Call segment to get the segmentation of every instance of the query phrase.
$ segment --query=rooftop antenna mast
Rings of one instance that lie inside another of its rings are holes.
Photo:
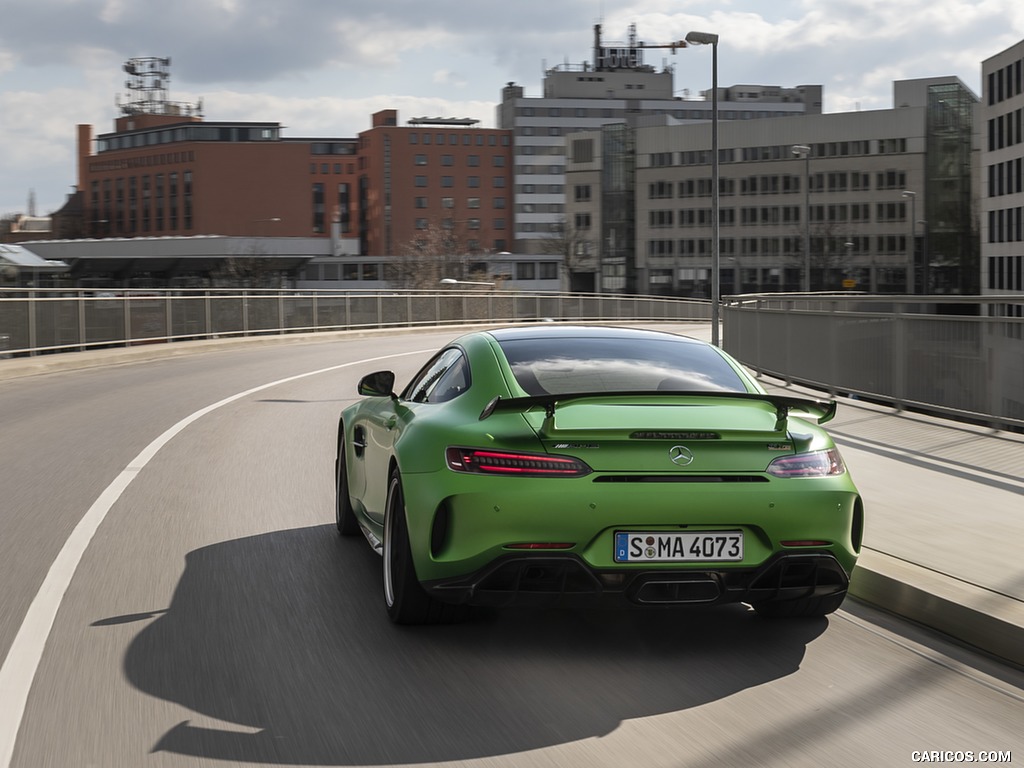
[[[124,103],[119,97],[117,101],[121,113],[127,116],[140,114],[161,115],[202,116],[202,103],[173,102],[169,100],[170,67],[171,59],[158,57],[137,57],[124,62],[123,69],[128,76],[125,86],[128,91]]]

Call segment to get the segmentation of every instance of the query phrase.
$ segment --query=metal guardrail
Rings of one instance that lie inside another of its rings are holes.
[[[117,346],[129,346],[200,339],[375,328],[433,326],[471,322],[583,321],[677,321],[710,320],[711,309],[709,301],[659,297],[466,289],[455,287],[432,291],[340,291],[226,290],[124,291],[8,290],[0,295],[0,338],[7,348],[0,347],[0,356],[32,355]]]
[[[843,393],[1001,428],[1024,430],[1024,297],[902,297],[847,294],[760,294],[722,298],[723,347],[756,372],[836,393]],[[9,289],[0,294],[0,358],[200,339],[361,329],[447,325],[474,322],[582,321],[675,322],[711,320],[709,301],[666,297],[463,289],[458,286],[426,291],[151,290],[124,292]]]
[[[829,391],[890,403],[899,408],[918,410],[1014,431],[1024,430],[1024,296],[948,297],[905,297],[854,295],[760,294],[723,298],[723,348],[756,372]]]

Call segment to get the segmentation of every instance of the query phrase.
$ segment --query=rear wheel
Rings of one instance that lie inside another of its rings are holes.
[[[339,442],[336,460],[336,526],[340,536],[352,536],[359,532],[359,526],[351,502],[349,494],[346,461],[346,450],[343,437]]]
[[[411,552],[404,499],[400,473],[396,469],[391,475],[387,497],[384,526],[383,558],[383,574],[385,603],[389,617],[395,624],[427,624],[452,622],[460,618],[463,612],[462,606],[446,604],[431,597],[423,588],[417,578]]]
[[[831,613],[838,609],[846,598],[846,592],[818,597],[810,597],[791,600],[768,601],[753,603],[752,606],[759,615],[775,618],[795,618],[822,617]]]

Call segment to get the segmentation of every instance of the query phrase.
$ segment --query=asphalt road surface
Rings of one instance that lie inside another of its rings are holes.
[[[145,363],[0,381],[0,645],[7,689],[0,691],[0,734],[9,733],[0,768],[268,765],[669,766],[904,766],[926,757],[1024,760],[1024,675],[852,601],[828,619],[784,622],[762,620],[741,606],[674,612],[590,612],[514,611],[483,613],[452,627],[400,628],[388,623],[381,596],[380,560],[360,538],[340,540],[333,527],[333,459],[338,410],[356,398],[355,383],[366,372],[390,367],[403,382],[453,331],[237,348]]]

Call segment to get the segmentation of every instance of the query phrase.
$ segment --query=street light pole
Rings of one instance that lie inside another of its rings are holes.
[[[916,192],[905,190],[900,194],[904,198],[910,198],[912,207],[911,218],[911,241],[908,250],[908,254],[906,278],[906,291],[909,296],[915,294],[915,278],[916,224]]]
[[[691,31],[686,35],[685,42],[696,45],[712,45],[712,253],[711,318],[712,328],[711,341],[714,346],[719,346],[720,304],[720,211],[718,128],[718,97],[717,93],[718,77],[717,49],[720,35],[713,33]]]
[[[810,239],[809,172],[809,161],[811,149],[809,145],[793,145],[791,150],[794,155],[803,158],[805,162],[805,169],[804,188],[805,192],[804,213],[804,272],[802,284],[804,292],[810,292],[811,278]]]
[[[916,222],[922,226],[922,293],[927,296],[930,292],[930,266],[928,224],[927,220],[919,220]]]

